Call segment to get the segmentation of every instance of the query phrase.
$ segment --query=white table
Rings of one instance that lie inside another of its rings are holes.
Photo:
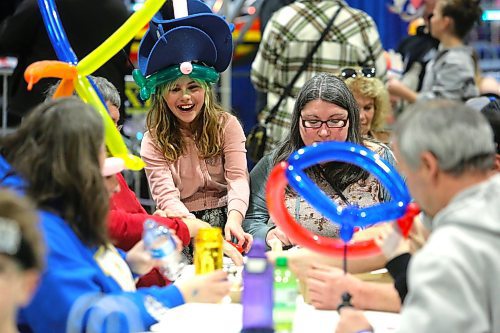
[[[190,303],[169,310],[163,319],[158,323],[151,327],[151,332],[189,332],[222,333],[239,333],[242,327],[242,308],[241,304],[210,304]],[[314,309],[311,305],[305,304],[300,297],[298,299],[293,332],[296,333],[334,333],[336,325],[338,321],[338,313],[335,311],[322,311]],[[381,312],[365,311],[365,314],[377,333],[387,333],[394,332],[399,326],[399,322],[400,318],[399,314]]]

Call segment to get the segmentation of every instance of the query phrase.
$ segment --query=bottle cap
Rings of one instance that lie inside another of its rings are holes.
[[[278,257],[276,260],[276,267],[287,267],[287,257]]]

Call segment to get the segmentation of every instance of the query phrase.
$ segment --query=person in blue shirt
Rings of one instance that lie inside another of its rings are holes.
[[[17,333],[16,320],[17,310],[28,303],[35,292],[43,265],[43,255],[44,251],[40,234],[37,228],[37,216],[33,205],[27,200],[5,189],[0,189],[0,293],[1,297],[0,304],[0,333]]]
[[[220,271],[192,278],[180,283],[163,288],[154,287],[135,290],[133,273],[139,275],[149,271],[155,264],[140,242],[126,254],[116,249],[107,236],[106,225],[109,201],[101,170],[106,155],[104,145],[104,127],[100,115],[90,106],[74,96],[45,102],[31,112],[16,131],[0,139],[0,186],[13,188],[31,198],[39,209],[40,227],[47,247],[46,268],[32,302],[20,311],[18,322],[21,332],[49,332],[84,331],[89,325],[101,327],[105,324],[112,327],[113,332],[128,332],[148,328],[158,320],[167,309],[188,302],[217,302],[229,293],[230,285],[224,272]]]

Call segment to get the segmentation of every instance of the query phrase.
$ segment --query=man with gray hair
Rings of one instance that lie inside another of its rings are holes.
[[[491,127],[481,114],[457,102],[435,100],[416,104],[398,119],[394,134],[394,151],[398,160],[400,170],[405,176],[411,193],[425,214],[431,235],[424,247],[410,260],[408,293],[403,307],[399,332],[500,332],[500,285],[497,280],[500,273],[500,175],[492,170],[496,151]],[[362,313],[351,308],[343,308],[336,332],[371,332],[372,328]]]

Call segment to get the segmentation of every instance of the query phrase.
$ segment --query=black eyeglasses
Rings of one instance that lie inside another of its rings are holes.
[[[305,128],[312,128],[317,129],[321,128],[324,123],[329,128],[341,128],[345,127],[347,123],[347,119],[333,119],[325,121],[315,119],[313,120],[309,120],[303,119],[301,116],[302,126]]]
[[[350,68],[345,68],[341,70],[340,76],[342,79],[353,78],[358,77],[356,76],[361,75],[368,78],[372,78],[375,77],[376,73],[376,69],[373,67],[364,67],[360,69]]]

